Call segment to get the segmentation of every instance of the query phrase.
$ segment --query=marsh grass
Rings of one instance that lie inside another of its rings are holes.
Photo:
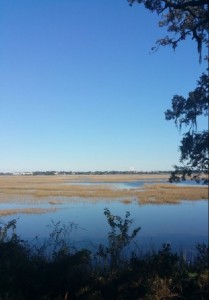
[[[198,186],[178,186],[164,183],[152,184],[147,184],[142,187],[144,188],[128,189],[117,189],[102,183],[107,182],[121,182],[140,180],[146,179],[146,181],[159,180],[166,180],[167,175],[147,175],[103,175],[97,176],[93,175],[85,176],[21,176],[4,176],[0,177],[0,202],[13,202],[15,198],[15,202],[25,201],[25,197],[29,198],[34,202],[47,202],[53,205],[60,204],[61,202],[54,199],[48,199],[51,197],[68,197],[68,202],[73,197],[81,198],[85,201],[89,201],[90,198],[96,201],[103,200],[109,200],[122,198],[124,203],[130,203],[133,199],[137,199],[140,204],[148,204],[153,203],[157,204],[172,203],[178,203],[184,200],[195,200],[208,199],[208,187],[200,185]],[[101,185],[82,185],[83,181],[101,182]],[[68,185],[64,183],[71,181],[72,184]],[[75,186],[72,182],[76,182]],[[81,185],[77,184],[81,181]]]
[[[63,204],[63,202],[61,201],[51,200],[47,202],[49,203],[47,204],[54,205]]]
[[[0,210],[0,216],[5,216],[19,214],[41,214],[49,212],[56,211],[56,208],[36,208],[32,207],[34,208],[24,208],[14,209],[10,209]]]
[[[170,203],[171,204],[179,203],[183,200],[188,200],[192,201],[197,200],[208,199],[208,189],[207,187],[199,186],[181,186],[165,185],[160,184],[158,185],[152,185],[148,186],[148,185],[144,187],[144,191],[140,194],[138,199],[141,204],[151,203],[162,204]]]
[[[133,202],[132,201],[131,199],[124,199],[120,201],[125,204],[129,204]]]

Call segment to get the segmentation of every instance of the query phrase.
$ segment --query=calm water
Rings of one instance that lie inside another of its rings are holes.
[[[91,248],[95,246],[99,243],[105,243],[109,228],[103,212],[106,207],[110,210],[112,214],[124,217],[126,211],[131,212],[131,218],[134,219],[133,227],[141,226],[141,230],[138,236],[137,245],[145,250],[157,247],[163,243],[171,243],[172,248],[176,250],[186,249],[193,249],[197,242],[203,242],[208,243],[208,201],[203,200],[197,201],[185,201],[181,204],[173,205],[140,205],[136,202],[125,204],[119,201],[115,200],[110,201],[102,200],[94,202],[90,199],[73,198],[61,197],[63,204],[53,205],[46,203],[41,203],[34,205],[26,204],[0,204],[0,209],[33,207],[48,208],[57,207],[58,211],[41,214],[23,214],[1,217],[1,221],[7,221],[13,218],[18,218],[17,231],[23,238],[31,240],[37,235],[42,239],[48,235],[51,230],[48,226],[52,220],[55,222],[61,221],[63,223],[71,222],[78,224],[78,228],[72,231],[70,238],[73,244],[78,248],[83,246]],[[56,198],[46,198],[49,200],[59,200],[57,196]]]
[[[172,184],[174,185],[173,183],[169,183],[168,180],[164,179],[166,180],[157,180],[159,181],[153,180],[142,180],[132,181],[126,182],[128,181],[122,182],[107,182],[109,181],[103,182],[88,181],[78,182],[72,182],[72,181],[64,183],[64,185],[88,185],[86,186],[93,185],[107,185],[112,188],[121,189],[134,189],[143,187],[144,185],[151,184]],[[194,186],[198,185],[198,183],[194,181],[188,180],[186,180],[176,184],[175,185],[181,185],[179,186],[187,185],[185,186],[191,185],[189,186]]]
[[[106,185],[110,187],[110,188],[123,189],[134,189],[139,188],[146,184],[156,184],[156,181],[148,181],[140,180],[140,181],[120,182],[94,182],[96,181],[92,182],[87,181],[81,182],[68,182],[63,184],[68,185],[88,185],[86,186],[93,185],[102,185],[102,186]],[[158,181],[158,183],[168,183],[165,181]]]

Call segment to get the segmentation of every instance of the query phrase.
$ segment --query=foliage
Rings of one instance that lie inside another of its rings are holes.
[[[0,299],[63,299],[65,294],[71,293],[72,295],[83,285],[85,285],[88,280],[89,275],[90,253],[87,249],[72,251],[69,245],[68,235],[72,230],[71,226],[66,225],[60,226],[60,222],[53,224],[52,232],[47,240],[42,245],[34,247],[21,240],[15,231],[17,222],[13,220],[1,227],[0,234],[1,238],[0,243]]]
[[[209,268],[209,248],[204,244],[198,244],[197,247],[198,253],[196,257],[196,265],[199,270],[202,271]]]
[[[16,233],[16,221],[12,220],[0,228],[0,300],[49,299],[83,299],[91,300],[95,299],[102,300],[130,299],[155,300],[166,299],[207,300],[209,295],[208,276],[208,260],[209,248],[203,244],[197,245],[197,253],[195,259],[189,263],[183,257],[172,252],[170,245],[166,243],[158,252],[148,253],[140,257],[134,252],[124,265],[122,259],[118,260],[115,256],[116,251],[121,258],[121,250],[129,244],[138,232],[139,228],[134,229],[130,234],[129,230],[133,220],[129,220],[130,214],[126,212],[125,219],[112,215],[109,210],[105,208],[105,215],[111,228],[109,235],[108,255],[112,255],[118,266],[110,260],[108,269],[104,271],[103,267],[99,269],[93,263],[90,252],[86,249],[78,250],[69,248],[67,252],[68,234],[62,234],[68,229],[71,234],[71,226],[65,226],[62,232],[60,223],[55,223],[52,234],[49,238],[49,244],[52,251],[49,258],[41,251],[35,251],[33,247],[21,239]],[[52,240],[59,245],[52,245]]]
[[[17,236],[15,230],[16,230],[16,226],[17,220],[12,220],[10,221],[6,224],[1,226],[0,229],[0,243],[3,243],[9,241],[16,241],[18,237]]]
[[[119,216],[115,215],[117,216],[111,214],[108,208],[104,208],[104,214],[106,217],[107,221],[111,228],[111,230],[108,234],[108,243],[109,243],[108,247],[103,246],[105,245],[100,245],[99,248],[98,255],[104,258],[110,257],[110,268],[113,269],[117,268],[121,263],[121,259],[122,251],[126,246],[130,244],[132,240],[136,237],[141,228],[139,227],[135,228],[129,235],[130,226],[132,225],[133,221],[132,219],[129,219],[130,215],[131,214],[127,211],[124,219],[123,219]]]
[[[187,99],[179,95],[175,95],[172,100],[172,109],[165,112],[166,120],[174,120],[177,127],[181,130],[182,125],[189,126],[189,131],[184,134],[181,143],[180,147],[181,155],[180,162],[187,162],[186,167],[182,168],[176,167],[176,171],[172,173],[171,180],[175,181],[179,178],[177,174],[182,174],[182,179],[185,179],[185,175],[191,175],[192,171],[196,171],[195,179],[198,179],[202,172],[207,173],[208,171],[208,164],[209,160],[208,155],[208,147],[209,143],[208,136],[208,130],[204,130],[200,132],[197,131],[197,121],[198,117],[203,116],[208,116],[208,99],[209,93],[208,89],[209,83],[209,78],[207,74],[203,74],[198,82],[198,86],[194,91],[190,92]]]
[[[152,1],[148,0],[128,0],[131,6],[135,2],[140,4],[144,4],[145,8],[162,16],[158,25],[161,27],[167,27],[167,32],[175,34],[172,36],[167,36],[156,41],[156,47],[152,48],[157,50],[159,46],[163,46],[170,45],[175,49],[177,47],[178,43],[184,40],[190,35],[197,43],[197,47],[201,62],[201,53],[203,44],[208,44],[208,19],[209,15],[208,10],[208,0],[176,0],[178,1],[172,0],[156,0]]]
[[[187,99],[179,95],[175,95],[172,100],[172,109],[165,112],[166,120],[174,120],[177,127],[181,129],[182,125],[190,126],[189,130],[183,136],[180,147],[181,155],[180,162],[187,164],[180,167],[176,166],[170,177],[170,182],[184,180],[186,175],[192,175],[198,182],[202,172],[206,173],[208,170],[208,130],[203,130],[199,132],[197,129],[197,118],[201,116],[208,116],[208,86],[209,82],[208,73],[203,73],[198,81],[196,89],[190,92]],[[208,0],[156,0],[152,1],[148,0],[128,0],[131,6],[135,2],[139,4],[143,4],[145,8],[160,15],[161,19],[158,25],[167,29],[168,35],[156,41],[156,46],[152,48],[156,50],[161,46],[171,45],[175,50],[179,43],[185,40],[189,37],[196,41],[200,63],[202,59],[202,49],[203,45],[208,48],[209,19]],[[208,182],[203,179],[204,183]],[[208,61],[208,57],[204,58]]]

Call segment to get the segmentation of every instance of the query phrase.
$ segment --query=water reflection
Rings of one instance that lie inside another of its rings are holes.
[[[85,198],[85,202],[80,199],[71,199],[68,197],[63,197],[61,204],[56,204],[57,211],[39,215],[27,214],[19,214],[13,218],[18,217],[17,232],[27,239],[32,239],[37,235],[42,239],[48,235],[51,229],[47,227],[53,219],[55,222],[62,221],[62,223],[72,222],[78,224],[78,228],[72,232],[71,237],[72,242],[77,247],[97,245],[98,243],[105,242],[109,228],[103,213],[106,206],[112,214],[117,215],[124,216],[126,211],[129,211],[134,221],[133,227],[141,226],[141,230],[138,237],[138,245],[144,248],[156,247],[165,242],[169,242],[174,249],[192,248],[198,242],[208,242],[208,204],[206,200],[192,201],[186,201],[178,205],[139,205],[137,201],[126,204],[116,200],[104,201],[101,200],[93,202]],[[5,208],[13,208],[30,207],[29,204],[4,204]],[[35,206],[45,208],[50,207],[50,203],[41,203]],[[12,219],[12,216],[1,217],[2,220],[7,221]],[[3,209],[3,205],[1,203],[0,208]]]

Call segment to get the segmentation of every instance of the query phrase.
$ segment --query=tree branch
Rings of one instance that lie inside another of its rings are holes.
[[[169,0],[164,0],[164,1],[167,6],[167,7],[171,7],[177,9],[183,9],[189,7],[197,7],[205,5],[208,5],[208,0],[191,1],[187,1],[180,3],[182,4],[178,4],[168,1]]]

